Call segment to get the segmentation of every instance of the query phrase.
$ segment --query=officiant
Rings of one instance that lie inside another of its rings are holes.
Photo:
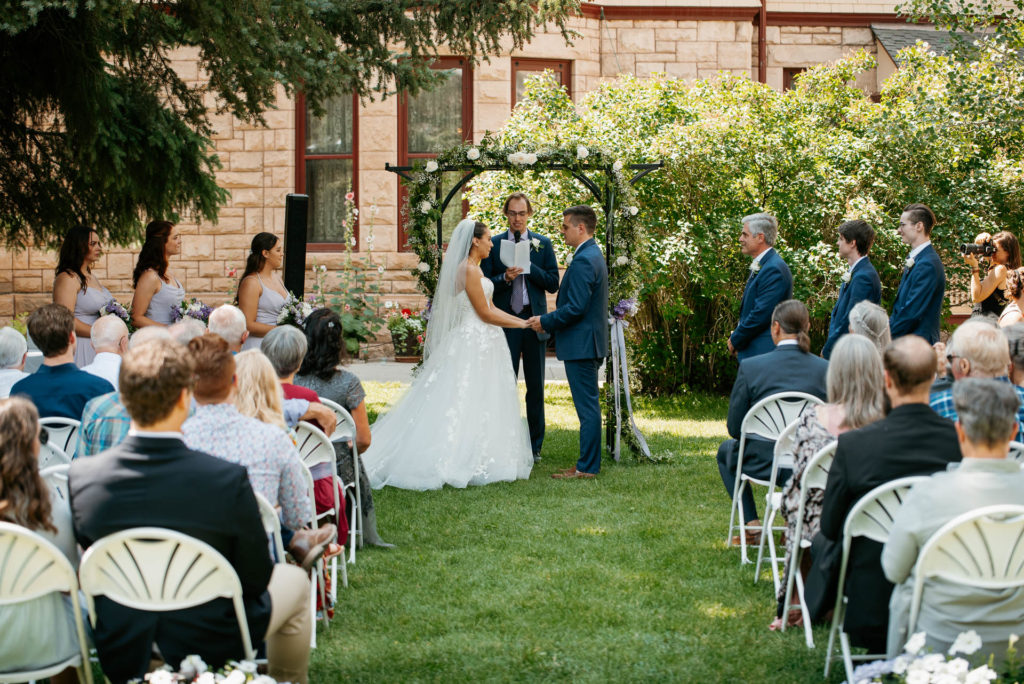
[[[559,285],[559,274],[556,256],[550,239],[526,228],[534,208],[525,193],[515,192],[504,201],[503,211],[510,229],[492,237],[493,248],[489,257],[480,263],[482,271],[494,284],[493,304],[499,309],[523,319],[547,313],[546,293],[556,293]],[[545,377],[545,360],[547,333],[537,333],[529,329],[506,329],[505,333],[511,355],[512,364],[517,378],[521,359],[526,387],[527,418],[533,455],[535,463],[540,461],[545,429],[543,389]],[[525,242],[529,245],[529,264],[522,267],[514,266],[515,245]],[[502,244],[506,241],[510,244],[502,251]]]

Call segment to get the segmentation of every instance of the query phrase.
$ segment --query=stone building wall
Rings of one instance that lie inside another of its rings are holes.
[[[568,46],[557,32],[541,31],[525,49],[497,56],[473,66],[473,140],[502,127],[512,107],[512,59],[524,57],[571,61],[571,95],[577,102],[603,82],[625,72],[642,78],[658,72],[685,79],[705,78],[721,71],[757,78],[757,0],[613,0],[584,4],[584,14],[569,21],[579,37]],[[283,233],[285,196],[296,189],[296,105],[279,87],[276,110],[266,113],[267,128],[245,124],[227,115],[214,115],[216,150],[223,166],[217,181],[232,194],[216,224],[184,220],[178,225],[183,235],[182,254],[172,260],[172,267],[189,293],[212,305],[224,302],[235,283],[227,274],[232,269],[241,270],[251,237],[261,231]],[[424,302],[409,271],[417,261],[412,254],[398,251],[399,191],[398,176],[384,170],[384,164],[398,162],[398,97],[362,102],[358,110],[358,201],[361,225],[356,258],[370,267],[385,300],[417,309]],[[768,84],[781,89],[783,69],[831,61],[860,48],[876,51],[869,25],[881,14],[893,12],[894,3],[873,0],[855,3],[826,2],[806,3],[769,0],[768,12],[800,12],[818,18],[814,25],[796,23],[781,25],[770,15],[767,30]],[[50,300],[56,255],[46,250],[31,249],[17,254],[0,249],[0,322]],[[131,302],[130,278],[139,246],[108,249],[96,267],[97,276],[123,303]],[[197,84],[203,80],[193,52],[183,50],[175,55],[174,66],[188,82]],[[323,264],[333,271],[343,267],[347,258],[343,252],[309,252],[306,265]],[[874,13],[860,25],[851,25],[850,13]],[[865,76],[863,84],[871,90],[874,74]],[[375,353],[388,353],[385,346],[375,348]],[[833,15],[843,20],[825,20]]]

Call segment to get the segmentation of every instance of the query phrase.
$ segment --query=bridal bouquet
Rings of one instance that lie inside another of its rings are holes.
[[[174,322],[178,322],[187,317],[197,320],[205,324],[208,323],[209,317],[213,310],[211,307],[194,298],[185,298],[179,303],[172,306]]]
[[[181,662],[176,673],[167,664],[162,668],[145,675],[144,681],[150,684],[174,684],[183,683],[206,684],[242,684],[249,682],[256,684],[277,684],[276,680],[266,675],[258,674],[256,664],[250,661],[231,661],[218,672],[212,672],[202,658],[196,655],[189,655]],[[144,680],[133,680],[133,684],[139,683]]]
[[[289,292],[288,296],[278,316],[277,321],[279,325],[292,325],[299,328],[303,328],[308,317],[313,313],[323,307],[315,305],[316,297],[314,294],[307,295],[307,299],[305,301],[296,297],[293,293]]]

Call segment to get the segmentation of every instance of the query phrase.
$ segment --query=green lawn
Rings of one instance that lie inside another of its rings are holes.
[[[817,650],[807,651],[801,631],[768,632],[775,605],[770,580],[752,584],[753,566],[739,566],[738,551],[724,546],[729,507],[713,458],[725,431],[726,400],[695,395],[637,402],[640,425],[656,454],[667,458],[666,464],[638,466],[626,457],[621,465],[607,460],[597,481],[554,481],[549,474],[574,463],[578,427],[566,384],[548,384],[545,456],[528,481],[420,493],[389,488],[375,493],[381,535],[398,549],[363,551],[349,571],[350,587],[340,592],[337,616],[329,629],[320,628],[318,648],[312,654],[311,681],[750,681],[821,682],[826,629],[816,629]],[[365,383],[371,415],[386,410],[403,388],[396,384]]]

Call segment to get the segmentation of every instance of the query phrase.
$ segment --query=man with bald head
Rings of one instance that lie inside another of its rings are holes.
[[[834,605],[841,554],[843,528],[849,511],[862,496],[879,485],[910,475],[930,475],[962,459],[954,425],[929,407],[929,393],[936,369],[936,355],[930,344],[920,336],[908,335],[895,340],[886,348],[883,359],[886,392],[892,408],[883,420],[840,434],[824,495],[819,534],[814,538],[812,547],[813,565],[806,584],[807,603],[813,618],[822,618]],[[859,536],[852,543],[846,581],[846,594],[849,599],[844,626],[853,646],[867,647],[873,653],[885,652],[888,620],[888,600],[894,586],[885,579],[880,562],[882,545]]]
[[[127,352],[129,341],[129,331],[123,320],[113,315],[105,315],[98,318],[91,326],[90,335],[96,355],[93,362],[83,367],[82,370],[107,380],[112,384],[116,391],[118,387],[118,377],[123,353]]]

